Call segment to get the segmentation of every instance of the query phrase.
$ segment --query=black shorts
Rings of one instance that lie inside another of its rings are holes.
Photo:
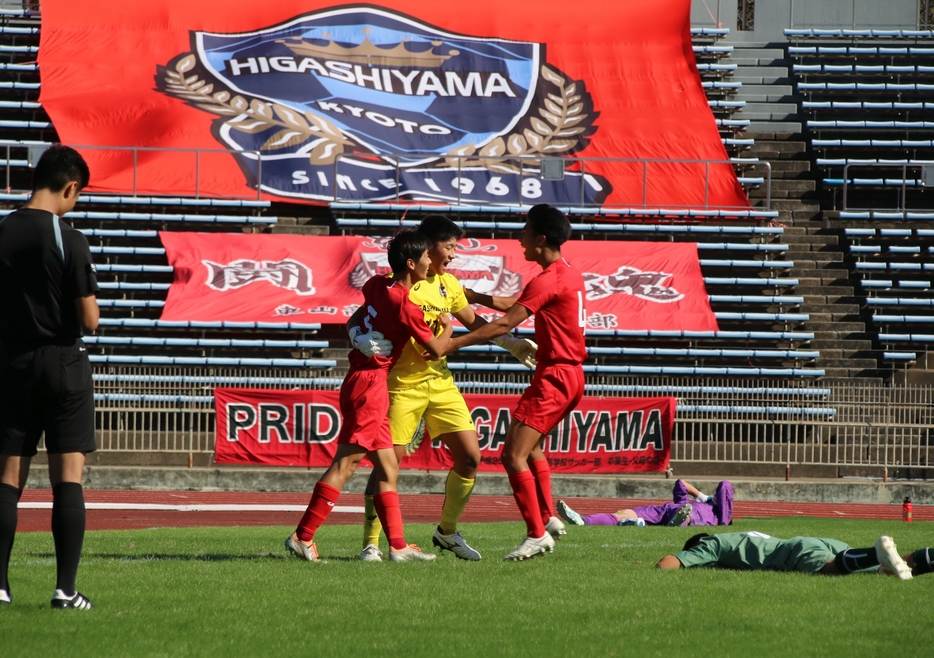
[[[86,348],[80,338],[70,345],[49,345],[27,348],[0,347],[0,454],[28,457],[37,454],[37,445],[44,431],[46,450],[50,453],[92,452],[96,450],[92,372]]]

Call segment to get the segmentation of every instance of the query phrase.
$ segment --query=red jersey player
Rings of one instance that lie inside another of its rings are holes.
[[[332,510],[346,481],[351,477],[365,455],[370,459],[377,474],[378,490],[374,500],[377,513],[389,539],[391,561],[425,561],[434,559],[436,555],[422,553],[418,547],[405,542],[397,491],[398,463],[394,453],[388,418],[389,398],[387,383],[388,375],[411,336],[435,359],[441,358],[453,331],[448,316],[438,317],[444,330],[437,338],[424,320],[424,314],[409,298],[409,290],[413,284],[426,279],[431,262],[427,251],[433,246],[426,237],[414,231],[402,231],[394,238],[388,247],[388,261],[393,270],[393,278],[377,275],[363,285],[364,303],[347,323],[369,331],[378,330],[393,344],[390,355],[367,357],[354,348],[349,355],[350,369],[342,384],[339,397],[342,421],[336,454],[330,466],[316,485],[310,502],[296,530],[285,541],[286,550],[307,561],[318,561],[318,553],[313,538]]]
[[[559,248],[571,235],[570,223],[560,211],[544,203],[531,208],[520,238],[526,260],[539,263],[544,270],[529,282],[515,304],[501,317],[473,332],[450,341],[448,352],[465,346],[485,342],[508,332],[534,314],[535,318],[535,339],[538,343],[537,366],[531,383],[521,398],[514,412],[502,453],[502,458],[518,506],[527,526],[528,534],[517,549],[504,557],[508,561],[524,560],[553,551],[555,538],[565,533],[563,523],[552,514],[550,470],[542,448],[543,437],[576,406],[583,394],[584,380],[582,364],[587,355],[584,334],[584,283],[582,275],[563,258]]]

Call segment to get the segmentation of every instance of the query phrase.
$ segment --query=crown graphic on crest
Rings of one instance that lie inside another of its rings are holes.
[[[368,35],[358,46],[344,47],[331,40],[326,46],[321,46],[305,41],[302,37],[294,36],[289,40],[277,40],[276,42],[284,45],[298,55],[302,56],[333,59],[372,66],[437,68],[450,58],[459,54],[459,50],[453,49],[446,54],[435,53],[434,48],[442,45],[443,41],[430,41],[432,48],[421,52],[409,51],[404,41],[391,47],[379,46],[371,42]],[[371,32],[368,28],[362,30],[365,36]]]

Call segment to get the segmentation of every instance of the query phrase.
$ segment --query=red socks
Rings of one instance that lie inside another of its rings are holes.
[[[340,495],[340,490],[319,481],[315,486],[311,500],[296,530],[296,534],[299,540],[306,543],[312,541],[315,533],[328,517]]]
[[[526,523],[529,536],[537,538],[544,536],[545,529],[541,511],[539,506],[537,486],[535,477],[531,470],[514,473],[509,475],[509,481],[514,493],[514,497],[523,519]]]
[[[407,544],[404,538],[404,528],[397,491],[387,491],[374,495],[374,502],[380,522],[392,548],[398,550],[406,548]]]
[[[552,512],[552,494],[550,474],[550,468],[546,459],[528,462],[531,471],[535,477],[538,501],[540,510],[542,515],[543,523],[547,524],[551,516],[554,516]]]

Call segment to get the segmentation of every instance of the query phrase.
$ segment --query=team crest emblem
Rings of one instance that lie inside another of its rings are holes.
[[[522,277],[520,273],[508,270],[505,266],[505,258],[494,254],[497,248],[492,245],[482,245],[479,240],[467,239],[458,242],[458,252],[447,268],[447,272],[457,278],[463,286],[479,293],[507,297],[516,296],[522,289]],[[386,251],[390,238],[373,238],[363,243],[363,248],[373,248],[381,250],[375,252],[363,251],[359,253],[360,261],[349,274],[349,284],[359,290],[369,278],[378,274],[387,274],[391,272]],[[448,294],[442,283],[440,291],[444,298]]]
[[[475,203],[517,203],[600,204],[612,190],[607,180],[599,176],[570,170],[560,182],[540,178],[541,158],[573,154],[587,146],[598,115],[583,81],[572,79],[546,61],[544,44],[452,34],[402,14],[375,7],[347,6],[312,12],[256,32],[229,34],[191,32],[191,51],[179,54],[156,72],[158,89],[216,117],[212,133],[227,148],[234,150],[251,186],[280,196],[322,201],[407,199]]]

